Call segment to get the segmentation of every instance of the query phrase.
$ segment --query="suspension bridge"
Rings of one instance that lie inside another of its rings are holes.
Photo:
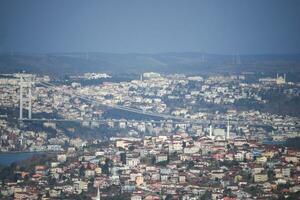
[[[32,118],[32,88],[36,83],[48,89],[62,94],[71,96],[93,104],[109,108],[134,113],[141,115],[159,118],[160,120],[144,120],[141,122],[162,123],[170,123],[175,124],[186,123],[200,125],[208,125],[212,124],[221,125],[225,125],[229,123],[229,119],[225,120],[220,120],[194,119],[181,117],[168,114],[151,112],[140,109],[119,105],[113,104],[106,104],[96,99],[94,99],[86,95],[76,93],[75,91],[68,90],[64,90],[63,88],[51,83],[43,81],[39,81],[35,83],[35,76],[30,74],[19,74],[15,76],[20,79],[19,83],[20,89],[19,100],[20,98],[19,115],[19,120],[25,122],[33,121],[50,122],[92,122],[105,123],[108,121],[112,121],[117,122],[124,121],[124,119],[116,120],[118,119],[101,119],[97,120],[83,119],[58,119]],[[244,120],[230,120],[230,125],[246,125],[263,126],[270,125],[259,121],[251,121],[251,122]],[[24,101],[27,101],[28,107],[28,114],[27,118],[23,116],[23,109]],[[137,120],[131,120],[134,121],[139,121]]]

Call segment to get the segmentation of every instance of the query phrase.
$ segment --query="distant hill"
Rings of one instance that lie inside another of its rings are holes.
[[[91,72],[126,73],[141,73],[147,71],[155,71],[163,73],[169,73],[204,74],[224,72],[230,73],[235,72],[279,72],[291,73],[295,74],[300,72],[300,55],[245,55],[241,56],[223,55],[219,55],[189,52],[185,53],[172,53],[150,54],[124,54],[102,53],[64,53],[42,54],[16,54],[12,55],[4,54],[0,54],[0,73],[13,73],[23,71],[41,74],[58,75],[69,75],[80,74],[86,72]]]

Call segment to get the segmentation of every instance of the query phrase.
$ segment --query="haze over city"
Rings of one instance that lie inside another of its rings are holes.
[[[283,1],[279,0],[257,0],[247,1],[233,0],[227,1],[193,0],[187,1],[173,0],[157,1],[159,0],[148,1],[128,0],[130,1],[104,0],[86,2],[77,0],[73,1],[67,0],[62,1],[56,0],[39,1],[35,0],[20,1],[16,0],[1,0],[0,5],[0,30],[1,52],[8,52],[46,53],[55,52],[99,52],[122,53],[152,53],[175,52],[202,52],[220,54],[295,54],[300,53],[300,41],[299,37],[300,27],[300,2],[296,0]]]
[[[134,0],[0,0],[0,199],[7,200],[224,200],[300,200],[300,9],[300,1],[294,0]]]

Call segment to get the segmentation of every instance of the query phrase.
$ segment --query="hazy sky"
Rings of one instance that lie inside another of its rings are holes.
[[[0,0],[0,51],[5,52],[13,51],[24,52],[84,52],[89,51],[123,53],[135,52],[140,53],[181,52],[188,52],[192,51],[225,54],[231,54],[235,53],[246,54],[285,53],[300,53],[300,0],[294,0],[167,0],[54,0]]]

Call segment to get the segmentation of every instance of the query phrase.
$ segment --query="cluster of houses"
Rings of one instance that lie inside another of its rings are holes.
[[[57,86],[56,91],[38,84],[34,88],[32,96],[32,106],[33,118],[38,114],[48,117],[59,117],[65,119],[82,121],[82,126],[88,126],[96,132],[101,125],[96,120],[101,120],[107,127],[116,131],[115,137],[102,137],[102,140],[87,140],[83,131],[81,138],[70,135],[75,128],[62,129],[53,122],[45,122],[37,130],[19,124],[6,115],[0,116],[0,152],[23,151],[38,151],[52,154],[44,161],[21,167],[22,163],[11,168],[11,176],[5,176],[5,168],[0,168],[1,183],[0,192],[0,199],[41,199],[45,200],[56,199],[110,199],[114,198],[135,200],[176,199],[192,200],[201,199],[276,199],[286,197],[295,198],[300,192],[300,150],[283,147],[276,142],[299,137],[299,118],[266,113],[255,110],[239,110],[232,107],[224,112],[216,112],[200,109],[199,104],[206,103],[221,106],[233,105],[237,101],[244,99],[264,104],[268,103],[261,95],[261,91],[270,90],[274,87],[281,87],[286,95],[300,96],[299,85],[286,83],[284,78],[278,76],[274,85],[264,79],[256,83],[247,83],[243,75],[201,77],[197,76],[173,75],[164,76],[157,73],[152,72],[143,74],[139,80],[115,83],[105,82],[100,85],[90,85],[82,86],[78,83]],[[120,105],[144,111],[170,115],[191,120],[181,121],[163,120],[159,122],[144,120],[115,119],[103,118],[104,112],[99,106],[57,91],[59,90],[85,96],[110,106]],[[0,108],[11,110],[19,107],[19,84],[17,79],[0,78]],[[225,124],[195,124],[192,120],[212,121],[225,121]],[[91,73],[84,76],[89,79],[108,78],[108,75]],[[37,78],[37,83],[50,81],[48,77]],[[272,139],[272,143],[266,143],[265,139]],[[29,106],[25,99],[24,108]],[[256,122],[265,125],[257,127]]]
[[[16,199],[62,199],[75,199],[80,195],[88,199],[94,199],[98,196],[102,199],[109,199],[115,197],[134,200],[151,199],[198,199],[202,197],[208,199],[262,199],[286,197],[296,194],[300,191],[300,150],[267,145],[258,141],[243,137],[212,137],[208,134],[201,136],[193,137],[183,132],[172,135],[147,136],[143,138],[119,137],[111,138],[109,142],[103,143],[99,142],[87,143],[83,146],[79,144],[84,141],[73,142],[65,151],[58,153],[43,164],[36,165],[30,170],[15,169],[13,173],[17,175],[15,180],[2,180],[1,193],[3,198],[12,196]]]

